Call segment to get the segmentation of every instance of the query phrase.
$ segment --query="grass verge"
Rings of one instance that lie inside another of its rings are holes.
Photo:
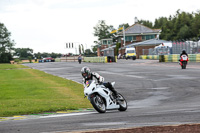
[[[64,111],[71,110],[75,110],[81,108],[92,108],[88,100],[83,98],[83,86],[75,82],[51,75],[41,71],[33,69],[22,69],[27,67],[21,65],[15,64],[14,65],[8,64],[0,64],[0,117],[4,116],[8,116],[28,114],[32,114],[46,112]]]

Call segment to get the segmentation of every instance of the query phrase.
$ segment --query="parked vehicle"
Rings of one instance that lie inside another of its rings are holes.
[[[39,63],[46,62],[55,62],[55,59],[51,57],[46,57],[48,58],[44,58],[40,60],[39,59]]]
[[[125,99],[122,95],[118,93],[118,97],[116,99],[113,95],[112,91],[111,91],[107,88],[105,88],[105,86],[100,84],[96,84],[95,80],[88,80],[87,82],[86,80],[86,85],[84,89],[84,94],[88,99],[91,103],[93,105],[94,109],[100,113],[104,113],[107,111],[105,110],[114,109],[118,109],[120,111],[126,111],[127,109],[127,103]],[[115,82],[110,83],[114,86]]]
[[[125,58],[127,59],[131,59],[135,60],[136,58],[136,53],[135,48],[126,48],[125,53],[126,53]]]
[[[180,64],[182,69],[186,69],[186,66],[188,61],[188,57],[186,55],[182,55],[179,63]]]

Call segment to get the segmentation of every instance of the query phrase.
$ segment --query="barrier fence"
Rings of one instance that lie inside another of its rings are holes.
[[[82,61],[84,62],[99,63],[104,63],[113,62],[117,62],[117,56],[112,57],[108,56],[101,56],[99,57],[82,57]],[[69,57],[66,57],[56,58],[56,62],[78,62],[78,56],[73,56]]]
[[[184,48],[188,54],[196,54],[200,53],[200,41],[186,41],[182,42],[178,41],[174,41],[174,43],[173,41],[170,47],[168,46],[161,46],[154,48],[147,49],[143,49],[143,55],[163,55],[176,54],[180,54]]]
[[[88,62],[95,63],[99,62],[100,63],[107,63],[108,61],[107,62],[107,57],[106,56],[104,57],[84,57],[84,62]]]
[[[159,59],[159,55],[142,55],[141,54],[140,59],[147,59],[158,60]]]
[[[173,54],[169,55],[142,55],[141,54],[140,59],[150,59],[159,60],[161,62],[179,62],[180,56],[180,54]],[[188,54],[188,58],[189,62],[200,62],[200,54]]]

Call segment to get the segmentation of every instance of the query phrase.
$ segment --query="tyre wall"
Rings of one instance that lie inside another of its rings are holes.
[[[144,55],[140,56],[140,59],[150,59],[159,60],[159,62],[179,62],[180,56],[179,54],[174,54],[170,55]],[[188,54],[188,56],[189,58],[188,57],[189,62],[200,62],[200,54]]]
[[[84,60],[82,61],[86,62],[97,63],[107,63],[108,61],[107,62],[107,57],[84,57]]]

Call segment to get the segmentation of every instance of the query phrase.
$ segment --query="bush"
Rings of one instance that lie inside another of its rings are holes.
[[[12,55],[9,53],[4,53],[0,54],[0,63],[10,63],[10,60],[12,60]]]
[[[159,62],[165,62],[164,55],[159,55]]]
[[[15,60],[13,61],[18,63],[22,61],[19,59],[13,59]]]
[[[32,57],[30,56],[28,56],[28,59],[31,64],[32,62]]]

